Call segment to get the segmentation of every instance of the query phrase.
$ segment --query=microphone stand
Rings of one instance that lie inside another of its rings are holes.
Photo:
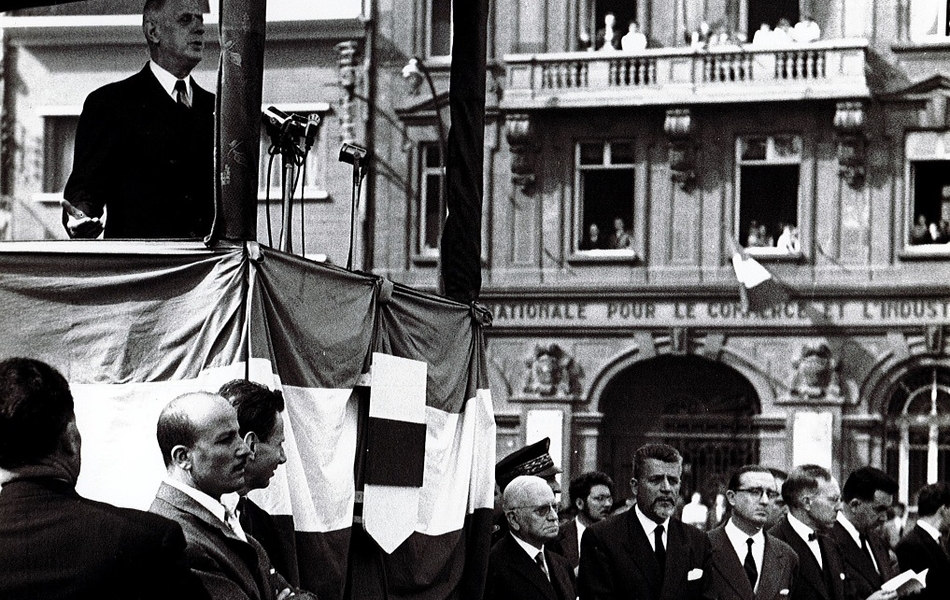
[[[292,213],[292,201],[294,186],[294,169],[296,162],[296,153],[294,144],[283,144],[280,149],[282,158],[283,175],[282,186],[282,217],[281,232],[278,247],[281,252],[292,253],[292,237],[291,233]]]
[[[362,179],[367,174],[369,157],[366,149],[344,142],[340,152],[339,161],[352,164],[353,169],[349,247],[346,268],[351,271],[355,246],[355,234],[357,211],[361,190]]]

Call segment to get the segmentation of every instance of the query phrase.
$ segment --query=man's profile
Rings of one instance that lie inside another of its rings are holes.
[[[146,0],[143,12],[143,31],[151,58],[142,70],[129,78],[96,89],[86,99],[77,129],[73,169],[64,190],[63,223],[71,238],[96,238],[104,229],[106,238],[198,238],[210,232],[213,215],[214,163],[214,95],[198,86],[190,74],[202,59],[204,29],[201,0]]]

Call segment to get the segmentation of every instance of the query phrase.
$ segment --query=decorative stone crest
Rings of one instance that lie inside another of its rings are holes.
[[[579,395],[581,388],[580,380],[583,376],[583,371],[579,364],[557,344],[537,345],[534,352],[525,362],[527,368],[523,393],[530,396],[565,398]]]
[[[536,180],[534,158],[537,152],[537,145],[533,121],[530,115],[521,113],[506,114],[505,121],[506,138],[511,152],[511,164],[512,182],[516,185],[526,194],[532,193]]]
[[[865,108],[863,102],[839,102],[836,106],[836,112],[834,118],[834,127],[838,137],[837,146],[837,156],[839,164],[839,175],[852,187],[857,188],[863,184],[866,173],[866,142],[864,133],[865,119]]]
[[[792,378],[790,389],[791,400],[799,400],[838,403],[842,402],[840,379],[838,372],[838,363],[827,344],[821,342],[803,345],[799,358],[795,359],[792,364],[796,371]]]
[[[667,110],[663,129],[669,138],[668,157],[671,173],[671,179],[686,191],[696,180],[696,161],[694,145],[692,140],[693,126],[690,108],[677,108]]]

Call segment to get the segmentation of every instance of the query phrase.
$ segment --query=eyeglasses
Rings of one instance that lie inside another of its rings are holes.
[[[758,487],[754,488],[747,488],[735,490],[737,492],[742,492],[747,493],[756,498],[761,498],[764,494],[770,501],[775,500],[779,497],[779,493],[774,490]]]
[[[554,511],[556,515],[558,508],[556,504],[550,503],[552,504],[547,504],[531,506],[521,506],[511,507],[511,510],[529,509],[536,515],[540,517],[545,517],[552,511]]]

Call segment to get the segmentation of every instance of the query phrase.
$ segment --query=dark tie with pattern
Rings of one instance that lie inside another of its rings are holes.
[[[751,537],[747,539],[747,551],[743,565],[751,585],[754,591],[758,575],[757,567],[756,566],[753,555],[752,548],[754,541]]]
[[[535,557],[535,562],[539,567],[546,578],[550,581],[550,576],[544,562],[543,553],[539,551]]]
[[[184,80],[177,80],[175,84],[174,89],[176,93],[176,97],[178,105],[186,108],[190,108],[190,105],[188,101],[187,90]]]
[[[654,531],[654,539],[655,543],[654,547],[655,555],[660,567],[661,571],[665,572],[666,556],[666,550],[662,539],[662,535],[664,531],[664,527],[662,525],[658,525]]]

